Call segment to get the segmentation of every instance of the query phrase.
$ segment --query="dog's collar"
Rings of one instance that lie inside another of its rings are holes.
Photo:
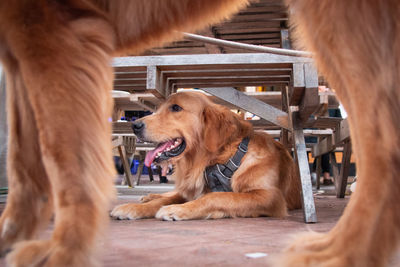
[[[218,164],[211,166],[206,167],[204,173],[204,177],[207,184],[212,192],[232,192],[231,183],[231,179],[234,173],[239,167],[242,159],[246,153],[248,149],[249,137],[244,137],[241,142],[235,154],[224,164]]]

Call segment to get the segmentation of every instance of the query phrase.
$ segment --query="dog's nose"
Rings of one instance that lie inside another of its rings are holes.
[[[139,134],[144,130],[145,126],[145,124],[141,121],[135,121],[132,126],[132,128],[135,134]]]

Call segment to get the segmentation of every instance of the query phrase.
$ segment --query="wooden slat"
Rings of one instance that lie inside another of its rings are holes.
[[[291,129],[288,119],[288,114],[282,111],[264,103],[254,98],[248,96],[243,93],[238,91],[233,88],[204,88],[203,90],[228,102],[240,108],[250,112],[262,118],[286,129]]]
[[[291,68],[291,63],[259,63],[253,62],[255,63],[250,63],[228,64],[208,64],[186,65],[159,65],[160,71],[179,70],[225,70],[229,69],[233,70],[238,69],[251,69],[251,68],[268,70],[269,69],[284,69]],[[247,55],[251,55],[251,53],[247,54],[242,53],[241,55],[243,56]],[[233,54],[223,54],[229,56]]]
[[[324,139],[313,147],[312,152],[313,157],[317,157],[318,156],[329,152],[350,139],[350,132],[348,123],[347,119],[345,119],[340,122],[339,126],[336,130],[332,137],[328,137]]]
[[[209,77],[230,76],[234,77],[249,76],[274,77],[278,76],[281,77],[290,78],[291,73],[291,69],[230,69],[210,70],[206,69],[204,70],[178,70],[162,71],[162,73],[168,77]]]
[[[126,79],[139,78],[146,79],[147,73],[148,72],[142,71],[138,71],[136,72],[123,72],[115,73],[115,80],[122,79]]]
[[[283,5],[277,5],[275,6],[269,6],[265,7],[255,6],[251,6],[242,11],[238,14],[239,16],[243,14],[259,13],[272,12],[279,12],[286,11],[286,7]]]
[[[114,82],[114,86],[118,86],[135,85],[145,85],[146,83],[146,78],[131,78],[127,79],[125,78],[123,79],[115,79]]]
[[[315,118],[311,118],[303,125],[307,128],[336,128],[341,124],[339,123],[343,120],[342,118],[332,117],[319,117]]]
[[[115,133],[133,133],[133,131],[131,127],[133,125],[129,122],[113,122],[112,125],[112,132]],[[120,141],[115,141],[118,142]]]
[[[278,32],[274,32],[270,33],[261,33],[241,34],[225,34],[219,37],[225,40],[232,40],[234,41],[241,40],[241,42],[251,39],[279,39],[280,37],[280,33]]]
[[[281,30],[279,22],[274,22],[273,25],[268,26],[264,23],[263,22],[260,26],[262,25],[262,27],[255,28],[255,27],[246,28],[240,27],[234,28],[236,27],[228,28],[220,27],[216,27],[217,32],[222,40],[224,35],[224,34],[228,34],[247,33],[274,32],[278,32]]]
[[[327,153],[333,150],[334,148],[334,143],[332,139],[332,136],[329,136],[324,139],[320,141],[320,142],[313,146],[312,151],[312,155],[313,157],[317,157]]]
[[[151,50],[153,53],[161,55],[177,55],[196,54],[205,54],[208,52],[207,51],[204,45],[200,47],[184,47],[164,48],[155,48]]]
[[[173,83],[172,86],[175,92],[178,88],[198,88],[227,87],[234,87],[255,86],[274,86],[287,85],[286,81],[265,82],[251,81],[245,82],[247,81],[241,82],[237,81],[236,83],[235,81],[229,82],[213,82],[215,83],[205,81],[203,82],[192,83],[184,82],[178,82],[177,84]]]
[[[259,84],[268,83],[273,84],[274,82],[283,83],[289,83],[289,77],[284,75],[278,75],[276,76],[242,76],[236,77],[230,76],[208,77],[198,77],[194,78],[190,77],[180,77],[168,78],[171,82],[177,84],[177,85],[182,84],[191,84],[189,83],[197,84],[205,82],[210,83],[230,82],[234,83],[239,82],[245,83],[243,82],[261,83]],[[316,92],[316,96],[318,97],[318,92]]]
[[[213,65],[217,67],[221,65],[224,66],[238,64],[248,64],[252,65],[261,64],[271,64],[298,63],[313,62],[310,58],[297,57],[262,53],[250,53],[246,54],[218,54],[196,55],[174,56],[153,56],[131,57],[124,57],[114,58],[112,65],[116,68],[121,67],[127,68],[128,72],[130,67],[155,66],[174,66]],[[270,66],[274,68],[274,65]]]
[[[253,22],[267,22],[273,20],[277,21],[278,20],[286,20],[288,19],[288,15],[286,11],[282,12],[271,13],[257,14],[252,14],[246,15],[234,16],[229,23],[242,22],[248,22],[246,23]]]
[[[262,21],[242,22],[232,22],[231,20],[231,22],[220,25],[216,25],[215,27],[219,34],[220,33],[224,33],[222,32],[227,31],[230,29],[245,29],[264,28],[272,28],[277,30],[278,32],[280,29],[280,25],[279,21],[272,21],[274,22],[268,21]]]

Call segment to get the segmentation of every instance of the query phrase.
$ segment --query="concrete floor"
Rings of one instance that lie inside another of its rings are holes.
[[[344,199],[338,199],[333,196],[333,187],[322,187],[321,191],[315,193],[315,198],[318,220],[317,224],[304,224],[302,210],[291,211],[285,220],[264,217],[260,218],[243,218],[212,220],[204,220],[169,222],[150,219],[131,221],[124,221],[112,220],[104,242],[100,244],[103,249],[101,256],[104,266],[266,266],[266,261],[271,254],[277,253],[283,249],[292,235],[309,230],[325,232],[332,228],[340,216],[348,201],[348,196]],[[155,182],[150,184],[147,177],[142,177],[143,184],[133,189],[118,185],[118,198],[117,203],[138,202],[140,197],[148,193],[160,193],[170,191],[174,186],[170,184],[158,184],[158,176]],[[390,266],[400,266],[400,252],[392,261]],[[43,236],[49,236],[53,226],[49,226]],[[0,266],[5,266],[4,259],[0,259]],[[258,259],[251,256],[260,255]]]

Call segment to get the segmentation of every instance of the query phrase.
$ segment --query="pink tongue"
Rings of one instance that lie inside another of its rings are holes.
[[[150,167],[151,164],[154,160],[157,154],[158,153],[164,151],[166,148],[171,146],[175,142],[172,140],[161,144],[153,150],[147,152],[144,164],[148,167]]]

